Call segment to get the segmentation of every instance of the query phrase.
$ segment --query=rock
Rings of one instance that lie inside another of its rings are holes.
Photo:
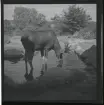
[[[10,40],[10,43],[4,45],[4,57],[5,59],[12,58],[20,58],[24,56],[24,53],[25,51],[20,40],[20,37],[16,36],[14,38],[13,36]]]
[[[95,69],[96,67],[96,46],[94,44],[92,47],[82,53],[81,56],[82,57],[86,58],[86,61],[84,61],[88,64],[91,64]]]

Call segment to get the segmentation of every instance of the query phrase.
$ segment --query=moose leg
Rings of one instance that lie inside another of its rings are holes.
[[[47,68],[47,60],[48,54],[48,50],[42,50],[41,52],[42,60],[42,64],[41,75],[45,74],[44,73],[45,70],[46,72]]]
[[[30,66],[31,70],[33,70],[32,60],[30,60],[28,61]]]
[[[62,67],[63,63],[63,53],[60,53],[58,59],[58,63],[57,67]]]
[[[42,63],[41,73],[41,77],[44,73],[44,50],[41,50]]]
[[[45,66],[44,64],[45,68],[44,66],[45,71],[47,71],[47,66],[48,54],[48,50],[46,48],[44,51],[45,56],[44,54],[44,58]]]
[[[29,64],[31,69],[33,69],[32,60],[33,60],[34,52],[31,51],[27,53],[28,61]]]
[[[28,62],[30,66],[31,69],[29,75],[28,76],[28,80],[33,80],[33,67],[32,63],[34,52],[28,52]]]
[[[25,64],[26,72],[24,76],[25,76],[26,79],[28,76],[28,71],[27,60],[27,52],[25,50]]]

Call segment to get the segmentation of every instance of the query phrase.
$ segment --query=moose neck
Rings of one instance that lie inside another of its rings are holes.
[[[57,58],[60,58],[61,50],[60,44],[59,46],[55,47],[54,48],[55,53]]]
[[[62,51],[59,41],[58,41],[57,37],[55,38],[54,49],[55,53],[57,58],[60,58],[61,51]]]

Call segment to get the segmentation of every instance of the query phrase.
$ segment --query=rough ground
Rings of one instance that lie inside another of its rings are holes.
[[[33,60],[34,70],[34,80],[30,82],[26,82],[25,77],[24,79],[25,69],[25,65],[24,61],[21,61],[15,64],[13,64],[8,61],[4,61],[4,72],[6,76],[5,75],[4,82],[4,99],[7,100],[32,100],[30,101],[43,100],[54,101],[63,102],[61,101],[67,102],[73,100],[81,100],[84,102],[95,101],[96,99],[96,70],[91,67],[86,66],[73,52],[69,54],[64,54],[64,63],[62,68],[58,68],[56,67],[57,63],[57,60],[55,55],[53,51],[50,51],[48,57],[48,70],[45,74],[44,76],[40,77],[41,63],[42,63],[41,58],[39,53],[35,56]],[[65,41],[67,39],[66,37]],[[37,79],[35,78],[38,77]]]

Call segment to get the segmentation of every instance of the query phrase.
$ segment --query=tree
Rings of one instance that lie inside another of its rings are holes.
[[[10,20],[4,20],[4,33],[11,33],[11,31],[12,31],[14,27],[12,25]]]
[[[63,19],[62,20],[66,27],[65,28],[69,30],[69,33],[70,31],[73,35],[76,31],[78,31],[82,28],[86,27],[86,26],[91,19],[90,15],[88,15],[84,9],[85,8],[79,7],[75,6],[77,5],[71,5],[73,6],[69,6],[68,11],[63,11],[63,18],[62,16]]]
[[[13,14],[14,20],[14,24],[15,22],[16,27],[22,30],[23,29],[30,24],[35,25],[40,25],[45,24],[43,23],[47,20],[45,20],[45,16],[43,14],[39,14],[36,10],[36,9],[33,8],[31,9],[23,7],[15,7],[14,12],[14,16]]]
[[[61,21],[61,17],[56,14],[55,15],[55,16],[50,19],[56,22],[60,22]]]
[[[54,31],[55,30],[57,34],[58,32],[61,36],[62,30],[63,32],[62,28],[63,24],[62,19],[62,17],[61,17],[56,14],[55,16],[51,18],[51,19],[55,25]]]
[[[40,13],[39,12],[38,19],[38,23],[40,26],[44,24],[45,22],[46,24],[46,20],[44,15]],[[40,22],[40,20],[41,20],[41,21]]]
[[[50,19],[55,22],[57,26],[57,29],[62,31],[63,32],[69,32],[73,35],[76,31],[78,31],[82,28],[86,27],[89,22],[91,19],[90,15],[87,14],[85,10],[81,7],[75,6],[77,5],[72,5],[71,7],[70,5],[67,11],[62,10],[64,11],[61,13],[64,13],[60,16],[56,15],[52,18]]]

